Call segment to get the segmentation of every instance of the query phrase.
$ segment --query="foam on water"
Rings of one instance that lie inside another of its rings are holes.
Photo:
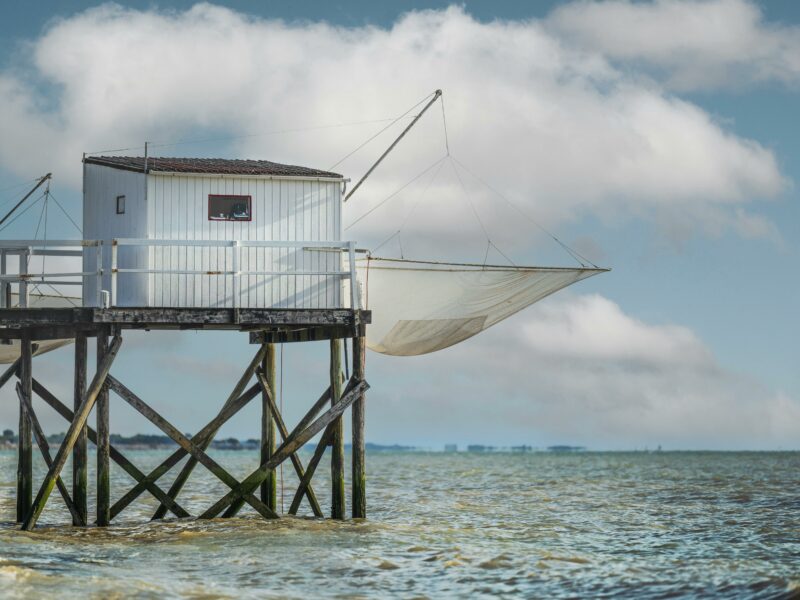
[[[157,504],[151,497],[136,502],[109,529],[65,527],[70,517],[54,493],[35,533],[23,533],[12,527],[16,453],[4,450],[0,455],[0,533],[0,588],[6,597],[169,597],[207,598],[406,597],[490,596],[523,597],[800,597],[800,453],[589,453],[576,455],[500,454],[374,453],[368,456],[368,520],[339,522],[302,517],[267,522],[251,513],[234,520],[147,522]],[[225,493],[225,486],[199,468],[179,501],[195,515]],[[245,476],[257,463],[255,452],[216,452],[214,457],[236,476]],[[143,471],[155,466],[166,453],[157,451],[128,451],[129,456]],[[323,507],[329,504],[329,483],[322,468],[314,486]],[[114,500],[132,483],[123,472],[113,470]],[[287,508],[295,482],[288,464],[284,471]],[[40,480],[45,465],[38,463],[35,476]]]

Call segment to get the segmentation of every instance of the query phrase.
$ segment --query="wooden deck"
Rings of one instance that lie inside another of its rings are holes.
[[[262,332],[257,343],[268,341],[305,341],[354,337],[363,335],[364,327],[371,322],[371,312],[364,310],[336,309],[315,309],[147,308],[117,308],[22,308],[0,309],[0,339],[20,339],[23,331],[27,331],[33,340],[72,338],[79,332],[90,336],[101,326],[110,326],[120,329],[223,330]]]

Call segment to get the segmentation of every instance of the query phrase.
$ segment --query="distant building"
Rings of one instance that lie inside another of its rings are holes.
[[[457,444],[446,444],[444,448],[445,453],[446,452],[450,452],[450,453],[459,451],[458,450],[458,448]]]
[[[566,453],[581,452],[586,450],[586,448],[582,446],[556,445],[547,447],[548,451],[558,453]]]

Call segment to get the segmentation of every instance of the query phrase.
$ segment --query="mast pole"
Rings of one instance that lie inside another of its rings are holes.
[[[51,173],[47,173],[46,175],[42,176],[31,190],[0,220],[0,226],[23,204],[43,183],[51,178]]]
[[[407,133],[417,122],[433,103],[441,97],[442,93],[441,89],[437,89],[434,93],[433,97],[394,141],[370,168],[367,172],[356,184],[346,196],[344,200],[346,202],[355,192],[367,178],[377,167]]]

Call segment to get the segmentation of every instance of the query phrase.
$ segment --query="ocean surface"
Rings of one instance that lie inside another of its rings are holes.
[[[0,452],[0,596],[12,598],[321,598],[446,598],[453,597],[592,598],[615,597],[656,598],[800,598],[800,453],[641,453],[522,454],[368,453],[368,520],[339,522],[301,517],[268,522],[250,512],[235,520],[147,522],[156,502],[143,496],[106,529],[65,527],[69,517],[55,491],[35,533],[22,533],[12,523],[14,513],[15,451]],[[225,488],[200,467],[179,501],[195,514],[223,495]],[[213,455],[237,476],[244,476],[258,463],[255,452],[217,451]],[[154,467],[166,452],[134,450],[125,452],[141,468]],[[314,486],[323,508],[329,507],[328,469],[321,469]],[[113,500],[119,497],[132,481],[118,469],[113,478]],[[295,481],[288,462],[283,471],[287,511]],[[37,464],[37,479],[45,466]]]

